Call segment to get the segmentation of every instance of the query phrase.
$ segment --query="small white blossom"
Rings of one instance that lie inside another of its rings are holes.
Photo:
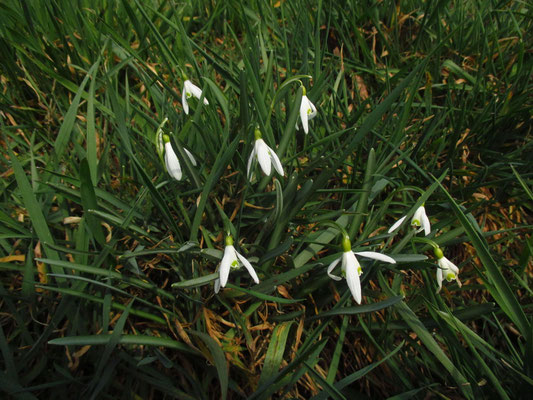
[[[459,287],[461,286],[458,276],[459,272],[459,268],[453,263],[444,256],[442,250],[439,248],[435,248],[434,251],[435,255],[437,258],[438,267],[436,276],[438,287],[437,293],[442,289],[442,283],[445,278],[449,282],[453,280],[457,280]]]
[[[215,293],[219,293],[220,287],[225,287],[227,283],[230,271],[230,270],[241,268],[241,264],[245,267],[256,284],[259,284],[259,279],[254,269],[250,263],[246,258],[236,251],[233,245],[233,240],[232,236],[227,236],[225,240],[225,245],[224,254],[219,269],[219,278],[216,279],[214,286]]]
[[[189,114],[189,110],[188,99],[193,96],[199,99],[202,97],[202,90],[188,79],[184,81],[184,86],[182,92],[182,103],[185,114]],[[204,105],[209,105],[208,101],[204,96],[203,101]]]
[[[300,109],[300,117],[304,131],[307,134],[309,130],[309,126],[308,121],[315,117],[317,113],[316,107],[314,105],[308,98],[304,93],[301,100]]]
[[[429,235],[431,231],[431,227],[429,219],[427,216],[424,205],[421,205],[415,212],[411,220],[411,226],[418,232],[424,230],[425,236]],[[394,232],[403,222],[407,218],[404,216],[397,221],[389,228],[388,233]]]
[[[340,281],[343,278],[332,274],[332,272],[339,262],[342,261],[341,266],[342,275],[346,278],[347,283],[351,293],[357,303],[360,304],[362,299],[362,294],[361,290],[360,277],[362,273],[362,269],[355,255],[369,258],[394,264],[397,262],[394,259],[386,255],[374,252],[367,251],[354,253],[351,248],[351,244],[348,237],[344,237],[342,242],[343,254],[329,265],[327,272],[328,276],[336,281]]]
[[[170,139],[167,135],[163,135],[165,154],[164,158],[167,171],[173,178],[179,181],[182,177],[182,173],[181,166],[179,160],[170,143]],[[192,164],[195,166],[197,165],[196,161],[192,154],[186,149],[184,148],[186,153],[190,159]]]
[[[252,165],[254,158],[257,158],[262,170],[267,176],[270,175],[272,164],[275,170],[281,175],[283,176],[284,174],[283,168],[279,159],[274,150],[267,145],[262,138],[259,130],[255,130],[255,140],[254,147],[250,155],[247,165],[247,174],[248,178],[252,178],[250,174]]]

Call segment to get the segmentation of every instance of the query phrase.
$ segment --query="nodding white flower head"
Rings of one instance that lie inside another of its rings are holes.
[[[235,250],[233,243],[233,236],[229,235],[225,239],[225,245],[224,254],[219,269],[219,278],[216,279],[214,289],[217,294],[221,287],[225,287],[228,280],[230,270],[241,268],[241,264],[245,267],[256,284],[260,283],[258,277],[254,269],[248,260]]]
[[[328,276],[336,281],[340,281],[342,278],[331,273],[341,260],[341,274],[346,278],[348,286],[356,302],[360,304],[362,299],[362,295],[360,281],[360,276],[362,273],[362,269],[355,255],[369,258],[394,264],[397,262],[394,259],[386,255],[374,252],[367,251],[354,253],[351,248],[351,243],[348,237],[344,236],[342,240],[342,246],[343,254],[329,265],[327,272]]]
[[[315,117],[317,113],[316,107],[314,105],[308,98],[306,95],[306,90],[302,85],[303,94],[300,106],[300,117],[304,131],[307,134],[309,130],[309,126],[308,121]]]
[[[165,156],[164,156],[166,168],[169,174],[175,179],[179,181],[182,177],[182,172],[179,160],[174,151],[170,142],[170,139],[168,135],[162,135],[162,141],[164,142]],[[184,150],[188,156],[192,164],[195,166],[197,165],[196,161],[192,154],[186,149],[184,147]]]
[[[429,235],[431,231],[431,227],[429,219],[427,216],[424,205],[421,205],[415,212],[411,220],[411,225],[418,233],[424,230],[425,236]],[[392,233],[394,231],[401,225],[406,218],[406,216],[404,216],[397,221],[389,228],[388,233]]]
[[[438,293],[442,288],[442,283],[445,278],[449,282],[453,280],[457,280],[459,287],[461,287],[461,283],[458,276],[459,272],[459,268],[453,263],[444,256],[442,250],[438,247],[434,249],[434,253],[437,258],[438,267],[436,275],[438,286]]]
[[[182,103],[185,114],[189,114],[189,110],[188,99],[193,96],[199,99],[202,97],[202,90],[197,86],[190,81],[191,80],[185,79],[184,86],[182,92]],[[203,102],[205,105],[209,105],[208,101],[204,96]]]
[[[262,138],[260,130],[256,128],[255,133],[255,140],[254,147],[250,155],[247,165],[247,175],[250,180],[251,178],[251,169],[255,156],[260,164],[262,170],[267,176],[270,175],[272,164],[275,170],[281,175],[284,176],[284,171],[280,161],[274,150],[267,145]]]

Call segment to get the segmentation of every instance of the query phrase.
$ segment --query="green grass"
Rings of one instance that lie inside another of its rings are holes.
[[[50,398],[308,399],[409,398],[526,398],[533,385],[532,272],[532,214],[531,49],[532,13],[526,2],[468,1],[462,2],[382,1],[178,2],[169,0],[6,2],[0,3],[0,359],[0,396],[19,399]],[[339,226],[349,233],[354,250],[383,252],[398,260],[394,265],[361,258],[363,303],[356,304],[344,280],[335,283],[325,270],[341,253]],[[460,269],[461,286],[453,280],[436,293],[436,260],[430,245],[417,239],[408,224],[391,235],[386,231],[402,215],[410,217],[423,202],[433,226],[429,237]],[[227,287],[215,295],[213,289],[227,231],[234,236],[236,249],[253,263],[261,282],[255,286],[245,269],[231,272]],[[265,177],[257,165],[252,182],[245,175],[256,127],[281,159],[286,176]],[[168,175],[163,158],[158,155],[156,133],[162,125],[180,159],[184,177],[179,183]],[[181,99],[184,75],[201,88],[210,105],[190,99],[190,115],[184,114]],[[300,81],[319,112],[304,135],[298,113],[303,92]],[[199,163],[195,167],[182,149],[189,149]]]

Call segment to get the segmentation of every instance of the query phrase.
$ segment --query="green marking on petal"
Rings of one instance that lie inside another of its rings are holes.
[[[191,98],[192,96],[193,95],[189,92],[186,92],[186,96],[187,98]]]
[[[230,267],[233,269],[239,268],[239,265],[237,260],[235,260],[231,263]]]
[[[416,219],[412,221],[411,225],[413,226],[417,226],[417,227],[421,226],[421,224],[419,220]]]
[[[359,266],[357,270],[358,274],[361,275],[362,273],[362,268]]]
[[[455,279],[455,274],[450,272],[448,274],[447,272],[446,279],[449,283],[451,280]]]
[[[307,111],[307,115],[310,115],[312,112],[311,108],[308,108]]]

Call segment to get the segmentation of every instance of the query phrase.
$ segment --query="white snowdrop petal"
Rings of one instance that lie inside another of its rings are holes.
[[[202,91],[199,87],[192,83],[193,82],[188,81],[188,89],[192,95],[198,99],[200,99],[202,95]]]
[[[308,116],[308,118],[309,120],[314,118],[317,114],[317,110],[314,104],[308,99],[309,107],[311,108],[311,112]]]
[[[347,283],[352,295],[357,303],[360,304],[362,299],[361,287],[358,269],[359,269],[359,264],[353,252],[344,252],[342,261],[343,263],[346,276]]]
[[[194,157],[190,151],[185,148],[184,149],[184,150],[188,156],[193,166],[197,166],[197,163]]]
[[[338,276],[332,274],[332,272],[336,266],[341,260],[341,257],[340,257],[335,260],[328,266],[327,273],[329,277],[337,281],[343,280],[342,279],[342,278]]]
[[[428,236],[431,232],[431,228],[429,219],[426,214],[425,211],[422,215],[422,219],[421,223],[423,228],[424,228],[425,234],[425,236]]]
[[[182,177],[182,173],[180,164],[178,159],[169,141],[165,145],[165,163],[167,171],[173,178],[179,181]]]
[[[189,106],[187,100],[187,88],[186,81],[184,85],[184,87],[182,91],[182,104],[185,114],[189,115]]]
[[[436,277],[438,285],[438,288],[437,293],[442,289],[443,273],[442,269],[440,268],[437,269]]]
[[[281,176],[284,176],[284,171],[281,163],[276,153],[270,148],[269,147],[270,156],[275,169]]]
[[[252,163],[255,155],[255,147],[254,147],[249,157],[247,165],[247,178],[250,179],[251,179],[251,173],[250,175]]]
[[[406,216],[404,216],[398,220],[389,228],[388,233],[391,233],[395,231],[403,222],[406,218]]]
[[[302,99],[300,107],[300,116],[303,128],[305,133],[307,134],[308,132],[308,115],[307,111],[308,107],[308,101],[306,95],[302,96]]]
[[[265,175],[270,175],[271,171],[271,162],[269,153],[269,149],[265,142],[261,139],[256,139],[256,152],[259,164]]]
[[[231,270],[231,265],[236,259],[236,252],[233,246],[228,245],[225,248],[223,257],[220,265],[219,272],[220,283],[221,287],[225,287],[229,276],[230,268]]]
[[[257,285],[259,283],[259,279],[257,275],[255,270],[249,261],[243,256],[240,253],[236,252],[236,254],[239,259],[247,270],[254,281]]]
[[[364,251],[362,252],[356,252],[355,254],[368,258],[369,258],[393,264],[396,264],[396,261],[391,257],[380,253],[368,251]]]
[[[459,269],[455,264],[445,257],[443,257],[443,261],[444,260],[447,267],[449,269],[454,273],[457,274],[459,273]]]

